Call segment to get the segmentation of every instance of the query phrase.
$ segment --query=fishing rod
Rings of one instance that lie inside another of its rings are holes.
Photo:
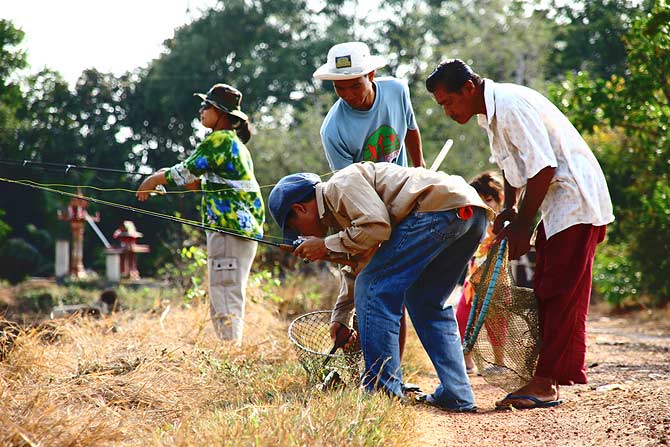
[[[31,165],[44,168],[59,169],[64,169],[66,175],[71,170],[84,170],[100,172],[134,175],[150,175],[148,174],[143,174],[135,172],[130,172],[125,170],[119,169],[78,165],[36,161],[30,160],[0,160],[0,164],[26,167]]]
[[[232,236],[251,241],[276,247],[287,252],[293,252],[305,239],[300,237],[290,244],[274,242],[261,238],[256,238],[231,231],[226,230],[201,223],[166,215],[156,212],[127,205],[111,202],[90,197],[58,190],[38,185],[10,179],[0,178],[1,181],[17,184],[36,189],[41,189],[50,192],[87,201],[98,204],[150,216],[157,218],[187,225],[193,227]],[[329,257],[323,260],[353,267],[356,263],[350,259],[348,255],[344,257]],[[306,258],[305,263],[310,262]]]

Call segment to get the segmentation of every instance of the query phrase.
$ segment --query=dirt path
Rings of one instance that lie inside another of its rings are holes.
[[[473,378],[472,383],[480,412],[474,415],[446,413],[432,408],[418,407],[421,438],[416,444],[423,446],[505,446],[512,445],[535,446],[662,446],[670,444],[670,321],[667,310],[661,315],[646,312],[622,317],[607,317],[593,313],[588,325],[588,348],[587,357],[589,384],[561,388],[561,397],[565,403],[556,408],[519,411],[495,411],[494,402],[505,394],[501,390],[488,384],[480,377]],[[417,376],[415,380],[427,390],[435,385],[431,378]]]

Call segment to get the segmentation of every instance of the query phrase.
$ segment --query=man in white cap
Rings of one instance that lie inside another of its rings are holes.
[[[409,95],[409,90],[406,83],[394,77],[382,77],[375,79],[375,71],[388,63],[383,57],[371,55],[368,46],[362,42],[347,42],[333,46],[329,51],[326,63],[317,69],[313,75],[316,79],[333,81],[335,91],[340,99],[332,106],[321,127],[321,137],[325,152],[331,169],[338,170],[359,161],[390,162],[406,167],[408,154],[414,166],[424,166],[420,133],[415,118]]]
[[[375,78],[375,71],[387,64],[385,58],[371,55],[368,46],[362,42],[346,42],[335,45],[329,50],[326,63],[317,69],[313,75],[316,79],[333,81],[335,91],[339,98],[331,108],[323,122],[320,133],[326,156],[331,170],[340,170],[354,163],[365,161],[394,163],[403,166],[408,166],[407,157],[408,153],[414,167],[425,167],[420,134],[411,103],[407,83],[393,77]],[[353,296],[340,296],[332,317],[331,332],[334,337],[341,325],[348,325],[343,317],[353,305]],[[343,270],[342,280],[348,283],[341,286],[341,293],[353,290],[354,273],[346,266]],[[399,344],[402,359],[406,335],[406,311],[402,313]],[[409,390],[415,389],[413,385],[407,384]]]

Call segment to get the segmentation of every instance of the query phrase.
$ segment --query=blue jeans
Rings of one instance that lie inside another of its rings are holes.
[[[474,398],[464,363],[460,338],[453,308],[445,306],[445,302],[457,283],[485,233],[487,223],[484,210],[473,206],[474,214],[469,220],[460,220],[456,215],[456,210],[410,214],[393,229],[389,240],[383,243],[355,281],[355,305],[365,368],[363,383],[369,391],[379,389],[399,397],[403,397],[398,342],[402,307],[405,303],[419,338],[435,367],[440,384],[432,395],[437,404],[452,410],[466,410],[474,407]]]

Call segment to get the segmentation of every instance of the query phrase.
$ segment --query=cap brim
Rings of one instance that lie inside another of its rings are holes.
[[[286,244],[291,244],[301,235],[297,231],[287,226],[288,215],[291,212],[288,212],[286,216],[284,216],[283,220],[280,224],[285,245]]]
[[[292,229],[286,228],[285,228],[282,233],[283,233],[284,243],[287,244],[291,244],[300,237],[300,234],[296,231]]]
[[[239,110],[231,110],[208,98],[206,94],[200,93],[195,93],[192,95],[198,97],[210,104],[216,108],[226,113],[236,116],[244,121],[248,121],[248,116],[243,112]]]
[[[367,61],[366,65],[355,71],[347,72],[343,70],[332,69],[327,63],[318,68],[313,74],[313,77],[320,80],[345,80],[357,78],[366,75],[371,72],[387,65],[386,59],[380,56],[370,56]]]
[[[293,243],[297,238],[301,236],[299,232],[287,226],[288,215],[291,213],[288,210],[286,214],[283,218],[283,222],[279,223],[282,230],[282,234],[284,239],[284,242],[288,244]],[[311,190],[298,197],[293,199],[292,203],[299,203],[312,194]],[[315,184],[311,186],[315,188]]]

